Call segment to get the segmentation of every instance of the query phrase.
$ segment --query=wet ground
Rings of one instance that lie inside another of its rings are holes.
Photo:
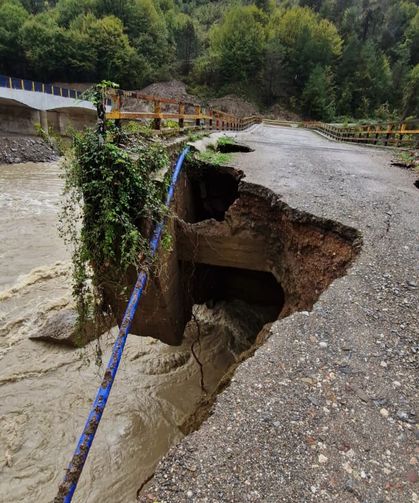
[[[346,276],[337,280],[323,293],[311,312],[301,312],[274,324],[269,341],[239,367],[229,388],[219,396],[212,415],[201,427],[172,450],[159,466],[154,479],[144,492],[141,501],[212,503],[223,502],[307,503],[312,502],[372,503],[385,502],[415,503],[419,501],[418,472],[419,459],[417,422],[418,414],[417,376],[419,292],[419,198],[413,173],[391,166],[392,153],[387,150],[335,143],[309,131],[259,125],[237,136],[256,150],[252,153],[235,154],[233,164],[245,172],[247,181],[261,184],[273,189],[289,206],[360,229],[364,239],[363,250]]]

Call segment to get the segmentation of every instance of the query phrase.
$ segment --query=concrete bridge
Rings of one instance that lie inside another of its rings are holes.
[[[52,126],[56,132],[64,135],[69,127],[78,129],[95,122],[96,112],[94,105],[83,98],[81,91],[43,83],[0,75],[0,133],[27,134],[31,135],[35,133],[35,124],[40,124],[45,131]]]

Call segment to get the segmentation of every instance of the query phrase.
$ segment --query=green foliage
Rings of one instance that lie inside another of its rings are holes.
[[[118,131],[108,130],[104,139],[100,137],[96,131],[89,129],[75,135],[73,151],[69,155],[65,164],[64,173],[65,182],[61,232],[72,249],[73,265],[73,292],[77,306],[81,323],[108,308],[104,294],[105,286],[111,286],[114,292],[122,294],[122,285],[124,276],[130,266],[140,267],[140,259],[148,257],[149,249],[146,230],[149,226],[149,222],[160,220],[164,211],[162,188],[152,180],[152,174],[168,164],[168,157],[166,151],[160,143],[138,145],[135,150],[130,152],[116,143],[120,136]],[[81,230],[77,225],[81,220]]]
[[[324,68],[319,65],[314,68],[304,89],[302,97],[303,101],[303,111],[310,117],[328,122],[334,119],[335,113],[335,106],[334,93],[333,76],[329,67]]]
[[[64,139],[60,134],[56,132],[52,126],[49,126],[47,131],[43,129],[40,123],[35,123],[34,128],[37,135],[50,145],[57,151],[59,155],[63,155],[67,152],[68,146]]]
[[[122,126],[123,129],[126,134],[131,135],[139,136],[148,139],[153,136],[153,130],[151,124],[147,124],[135,121],[130,121],[128,122],[124,122]]]
[[[263,13],[255,6],[247,6],[243,7],[236,7],[227,13],[221,25],[214,28],[210,36],[211,44],[211,49],[223,81],[228,82],[247,81],[259,71],[261,67],[265,44],[265,35],[263,23]]]
[[[29,16],[29,14],[18,1],[10,0],[0,4],[0,72],[12,71],[18,68],[18,64],[19,58],[23,58],[23,53],[19,39],[19,31]]]
[[[342,40],[335,25],[327,20],[323,19],[308,8],[295,7],[285,11],[279,10],[272,18],[271,23],[273,32],[285,48],[289,69],[294,76],[294,83],[297,90],[301,90],[314,69],[318,65],[325,67],[331,65],[341,53],[342,45]]]
[[[410,116],[419,117],[419,63],[410,71],[409,78],[404,91],[403,102],[403,114],[404,118]]]
[[[283,107],[302,113],[319,108],[322,96],[314,96],[315,90],[323,92],[318,75],[314,80],[313,73],[317,67],[326,68],[334,83],[336,114],[358,118],[383,114],[387,110],[390,115],[415,114],[415,77],[412,73],[419,62],[419,6],[417,0],[216,0],[210,2],[201,0],[0,0],[0,73],[48,81],[89,82],[105,79],[118,80],[123,88],[139,88],[154,81],[175,78],[186,79],[190,88],[209,98],[229,93],[238,94],[268,106],[278,103]],[[318,103],[310,105],[308,96]]]
[[[201,132],[194,132],[188,131],[187,135],[187,139],[189,143],[192,143],[200,140],[204,138],[205,137],[209,136],[209,133]]]
[[[224,135],[218,139],[217,144],[217,148],[220,146],[228,145],[232,145],[236,143],[234,137]]]
[[[224,165],[230,162],[232,158],[231,154],[221,153],[213,149],[208,148],[208,149],[200,153],[196,154],[196,159],[202,162],[218,166],[220,165]]]

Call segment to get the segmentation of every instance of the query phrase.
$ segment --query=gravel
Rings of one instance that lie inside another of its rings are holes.
[[[384,502],[415,503],[419,501],[418,472],[419,451],[417,440],[418,403],[417,399],[418,311],[419,194],[414,186],[415,174],[391,165],[391,151],[336,143],[308,131],[259,126],[238,136],[256,152],[235,154],[234,163],[246,173],[246,180],[270,187],[290,206],[358,228],[364,236],[364,248],[346,276],[335,281],[320,298],[311,312],[300,312],[273,324],[269,340],[238,368],[229,387],[220,395],[208,420],[171,450],[158,467],[153,481],[145,488],[139,502],[222,502],[307,503],[311,502],[374,503]]]
[[[0,164],[11,164],[27,162],[47,162],[57,160],[59,156],[55,150],[41,138],[28,136],[0,136]]]

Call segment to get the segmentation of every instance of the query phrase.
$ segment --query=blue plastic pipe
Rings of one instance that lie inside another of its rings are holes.
[[[128,335],[141,297],[147,282],[148,276],[146,272],[140,271],[136,283],[128,303],[105,373],[88,417],[87,421],[67,470],[63,481],[59,488],[58,494],[53,503],[70,503],[72,499],[102,416],[117,372]],[[165,203],[168,208],[174,195],[175,187],[185,158],[190,148],[186,147],[182,152],[177,161],[168,190]],[[165,223],[165,218],[156,225],[150,241],[151,256],[155,256]]]

